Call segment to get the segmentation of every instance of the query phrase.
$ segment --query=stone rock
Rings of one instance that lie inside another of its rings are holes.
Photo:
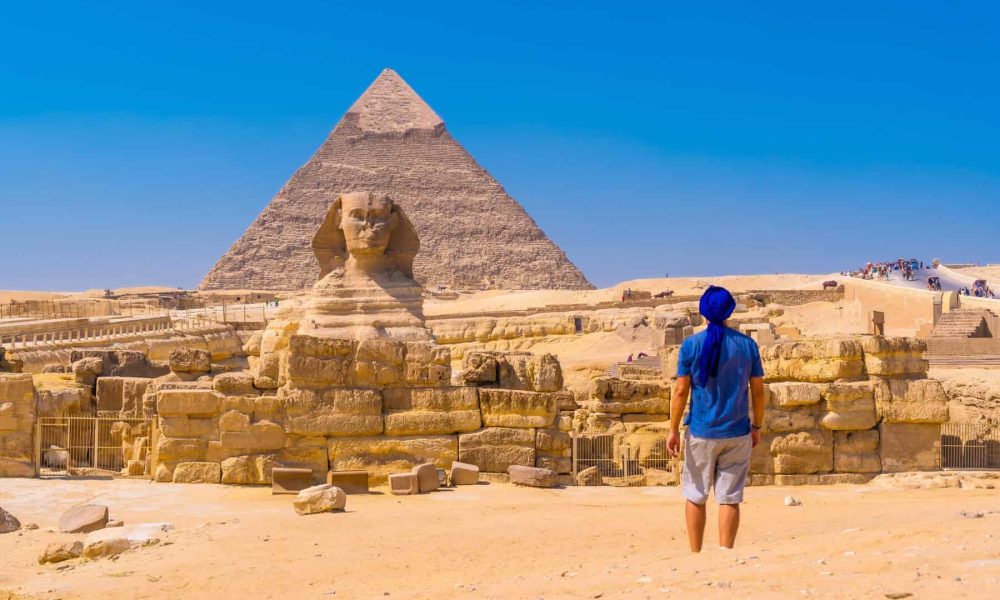
[[[113,411],[133,415],[143,415],[143,398],[152,380],[138,377],[117,377],[103,376],[98,379],[96,384],[97,406],[97,411]]]
[[[129,460],[125,468],[125,475],[133,477],[143,476],[146,472],[145,461],[141,460]]]
[[[314,484],[324,483],[325,475],[330,469],[328,446],[328,438],[316,436],[296,436],[288,435],[285,447],[273,454],[274,460],[279,464],[286,467],[305,468],[310,470],[313,474],[313,480]]]
[[[802,502],[794,496],[789,495],[784,498],[784,505],[788,507],[792,507],[801,506]]]
[[[157,544],[165,533],[174,527],[168,523],[147,523],[92,532],[87,535],[83,542],[82,557],[88,559],[106,558],[116,556],[133,548]]]
[[[874,396],[871,382],[858,382],[854,383],[835,383],[827,385],[823,392],[825,411],[821,419],[820,423],[823,428],[833,430],[865,430],[873,428],[877,421]]]
[[[106,526],[106,528],[124,527],[125,525],[124,521],[115,519],[113,520],[109,520]]]
[[[161,389],[157,393],[157,414],[161,416],[213,417],[219,414],[220,408],[221,395],[209,389]]]
[[[15,517],[11,513],[0,507],[0,534],[10,533],[16,531],[21,528],[21,522]]]
[[[97,378],[103,374],[104,363],[101,358],[95,357],[84,357],[72,363],[71,368],[76,382],[93,388],[96,384]]]
[[[273,465],[273,460],[270,456],[262,455],[244,455],[224,459],[221,463],[221,482],[225,484],[244,485],[265,485],[271,483]]]
[[[244,395],[255,395],[260,393],[254,386],[254,378],[252,374],[244,371],[236,372],[221,373],[213,379],[213,388],[218,392],[225,395],[235,396]]]
[[[862,345],[857,338],[832,338],[828,339],[798,340],[764,345],[760,349],[766,380],[770,382],[793,381],[818,382],[832,382],[840,379],[857,380],[863,373],[864,367]]]
[[[301,490],[293,501],[293,505],[297,514],[306,515],[345,509],[347,497],[343,490],[330,484],[321,484]]]
[[[208,373],[211,368],[211,361],[212,357],[211,353],[206,350],[188,347],[176,348],[170,351],[168,364],[171,372],[180,373]]]
[[[272,468],[272,495],[297,493],[308,488],[313,487],[314,474],[311,470],[306,468],[286,467],[278,467],[276,466]]]
[[[488,427],[521,427],[526,428],[549,427],[553,424],[558,411],[557,398],[553,394],[512,390],[480,388],[479,398],[483,424]]]
[[[777,408],[786,409],[818,404],[822,397],[820,387],[812,383],[794,382],[768,383],[766,387],[768,394],[768,404]]]
[[[354,341],[342,339],[328,339],[305,335],[293,335],[290,339],[288,351],[282,353],[279,380],[287,381],[296,387],[314,389],[348,385],[352,377],[352,366],[356,346]]]
[[[876,411],[883,421],[889,423],[940,423],[947,422],[949,418],[948,398],[940,381],[933,379],[890,379],[880,378],[875,382],[874,393]]]
[[[510,477],[510,482],[516,485],[545,488],[550,488],[558,486],[558,474],[548,469],[515,465],[511,465],[508,469],[508,473]]]
[[[256,422],[250,425],[247,431],[235,432],[224,431],[219,434],[222,449],[242,453],[276,451],[285,447],[286,437],[284,429],[275,423],[266,420]]]
[[[470,432],[478,430],[482,425],[479,407],[479,397],[476,389],[468,387],[443,387],[439,388],[388,388],[383,391],[386,435],[428,435]]]
[[[774,458],[774,469],[777,474],[807,474],[833,471],[833,437],[831,432],[822,430],[812,430],[776,436],[771,443],[770,448],[771,454]]]
[[[478,485],[480,470],[478,466],[457,461],[452,462],[451,481],[452,485]]]
[[[180,462],[175,467],[173,473],[173,483],[219,483],[221,480],[221,468],[220,463],[210,462]]]
[[[403,359],[407,348],[403,342],[375,339],[369,340],[361,340],[358,344],[353,365],[354,371],[354,384],[363,387],[382,387],[402,383],[404,375]]]
[[[550,455],[536,454],[536,458],[535,467],[546,469],[561,475],[567,475],[571,473],[572,469],[572,459],[569,457],[556,456]]]
[[[439,487],[438,475],[436,466],[432,463],[425,463],[413,467],[412,471],[417,476],[419,492],[424,493],[437,490]]]
[[[813,429],[817,426],[818,411],[816,406],[803,406],[785,410],[768,408],[765,412],[765,417],[762,428],[764,432],[780,433]]]
[[[87,533],[102,529],[106,526],[108,519],[108,507],[104,505],[88,504],[81,504],[70,508],[61,515],[59,521],[59,530],[64,533]]]
[[[864,336],[861,341],[864,354],[864,362],[868,376],[885,377],[894,377],[898,376],[913,377],[924,377],[928,369],[928,363],[923,357],[927,347],[925,341],[913,338],[890,338],[879,336]]]
[[[384,423],[382,413],[383,401],[381,393],[377,390],[356,388],[326,390],[322,392],[305,390],[289,391],[279,390],[278,401],[285,414],[285,430],[291,434],[307,436],[368,436],[383,433]]]
[[[594,434],[617,433],[622,433],[627,431],[627,430],[620,415],[594,412],[584,409],[580,409],[574,412],[572,430],[578,433]]]
[[[467,383],[495,383],[498,381],[497,364],[497,356],[488,352],[467,352],[463,358],[463,367],[462,378]]]
[[[879,435],[877,430],[869,430],[867,431],[835,431],[834,436],[834,470],[839,473],[877,473],[881,471],[881,461],[879,453]]]
[[[384,483],[390,473],[408,470],[421,463],[430,462],[441,468],[449,468],[458,455],[458,436],[433,436],[367,437],[354,437],[328,438],[329,463],[333,470],[364,470],[369,473],[370,481],[376,485]]]
[[[365,494],[369,493],[368,473],[365,471],[354,470],[352,471],[328,471],[327,476],[327,483],[339,488],[349,495],[354,494]]]
[[[77,558],[81,556],[84,546],[82,541],[74,541],[70,542],[58,542],[48,544],[43,552],[38,559],[38,564],[57,563]]]
[[[576,477],[576,482],[578,486],[603,486],[603,478],[598,467],[596,466],[591,466],[580,471]]]
[[[445,386],[450,383],[452,374],[451,369],[451,353],[448,347],[440,346],[427,342],[407,342],[404,367],[405,373],[405,382],[407,386]]]
[[[890,473],[906,471],[923,471],[940,469],[940,425],[919,423],[888,423],[884,422],[879,425],[879,449],[883,473]]]
[[[67,368],[65,365],[58,363],[51,363],[45,365],[42,370],[42,374],[53,373],[63,373],[67,372]]]
[[[388,477],[388,481],[391,493],[395,495],[414,495],[419,493],[419,481],[416,473],[410,471],[403,473],[391,473]]]
[[[560,455],[571,450],[572,444],[572,439],[569,433],[564,432],[554,429],[539,429],[536,433],[536,438],[535,445],[538,452]]]
[[[458,460],[464,463],[476,465],[482,472],[503,473],[512,465],[533,466],[535,462],[535,431],[530,429],[506,428],[486,428],[476,432],[460,435],[458,439]]]
[[[159,439],[156,451],[159,462],[196,462],[205,460],[205,453],[207,445],[205,441],[201,439],[187,438],[173,438],[162,436]]]
[[[640,413],[645,414],[670,414],[670,386],[659,382],[627,380],[614,377],[599,377],[592,380],[590,399],[580,404],[593,412],[600,412],[618,414]]]

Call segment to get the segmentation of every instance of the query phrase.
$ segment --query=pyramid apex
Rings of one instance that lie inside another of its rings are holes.
[[[373,133],[386,133],[403,132],[416,129],[434,129],[443,124],[442,120],[412,88],[392,68],[385,68],[348,110],[347,115],[357,117],[357,127],[363,131]]]

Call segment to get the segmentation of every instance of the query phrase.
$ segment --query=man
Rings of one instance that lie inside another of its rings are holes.
[[[724,325],[736,306],[734,298],[725,288],[710,286],[700,300],[700,312],[708,321],[708,329],[684,340],[679,353],[677,375],[671,406],[671,432],[668,444],[669,453],[675,457],[680,451],[679,424],[691,392],[691,406],[685,422],[687,427],[681,494],[687,499],[685,510],[691,552],[701,552],[706,518],[706,505],[709,489],[714,487],[719,509],[720,548],[733,549],[740,519],[740,505],[748,472],[751,449],[759,443],[765,403],[762,365],[756,343],[750,338]]]

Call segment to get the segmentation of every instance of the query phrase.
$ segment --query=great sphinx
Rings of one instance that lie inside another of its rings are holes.
[[[387,196],[371,192],[353,192],[336,197],[311,243],[320,268],[320,276],[306,305],[299,333],[319,337],[353,339],[386,339],[400,341],[428,341],[432,339],[430,331],[423,325],[422,288],[413,278],[413,262],[420,246],[416,231],[400,206]]]

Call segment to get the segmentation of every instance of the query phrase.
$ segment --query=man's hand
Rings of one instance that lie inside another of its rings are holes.
[[[678,430],[672,430],[667,442],[667,447],[669,455],[676,458],[680,452],[680,438]]]
[[[761,438],[761,433],[759,429],[752,429],[751,432],[752,448],[757,447],[760,442]],[[669,441],[668,446],[669,448]]]

